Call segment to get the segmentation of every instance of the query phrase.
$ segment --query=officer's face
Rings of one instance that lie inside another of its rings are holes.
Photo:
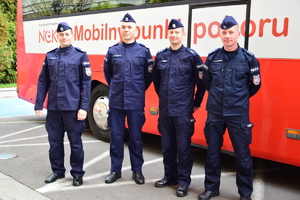
[[[132,22],[121,22],[120,32],[121,34],[122,39],[124,42],[129,44],[130,43],[134,42],[134,39],[136,31],[136,24]]]
[[[220,30],[220,37],[223,43],[225,50],[233,51],[237,48],[237,44],[240,33],[238,29],[238,25],[236,25],[230,28],[225,30],[221,29]]]
[[[69,29],[63,32],[58,32],[57,34],[57,38],[60,44],[60,46],[61,48],[66,47],[70,45],[71,45],[73,38],[73,34],[71,29]]]
[[[176,29],[172,29],[168,30],[168,34],[169,40],[172,46],[173,45],[177,45],[182,43],[183,38],[185,34],[184,29],[182,28],[178,28]]]

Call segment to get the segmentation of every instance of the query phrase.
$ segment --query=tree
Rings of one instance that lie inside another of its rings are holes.
[[[16,25],[16,12],[17,0],[1,0],[0,5],[0,83],[12,83],[16,81]]]

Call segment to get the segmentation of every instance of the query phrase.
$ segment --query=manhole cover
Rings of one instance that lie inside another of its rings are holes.
[[[0,153],[0,159],[8,159],[13,158],[17,156],[17,154],[11,153]]]

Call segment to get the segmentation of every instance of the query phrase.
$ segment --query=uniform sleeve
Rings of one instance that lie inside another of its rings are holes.
[[[203,76],[202,80],[205,87],[208,92],[209,92],[210,87],[211,83],[211,75],[209,70],[210,66],[210,62],[209,58],[207,58],[205,64],[201,67],[203,71]]]
[[[37,91],[35,105],[34,110],[42,110],[43,108],[43,104],[45,100],[45,98],[48,92],[48,90],[50,86],[50,82],[49,71],[47,61],[47,54],[46,56],[43,65],[42,69],[39,76],[38,81]]]
[[[200,107],[204,96],[206,90],[202,80],[198,81],[200,82],[197,82],[197,86],[196,90],[197,88],[195,95],[194,106],[196,107]]]
[[[195,60],[194,67],[195,65],[196,86],[196,90],[194,102],[194,106],[196,107],[200,107],[201,104],[206,90],[202,80],[203,76],[203,69],[202,71],[203,62],[199,55],[197,55],[195,56]]]
[[[113,67],[111,63],[111,59],[109,51],[109,49],[104,60],[104,73],[107,84],[110,85],[111,80],[113,73]]]
[[[149,49],[146,53],[146,60],[144,73],[145,83],[145,90],[147,90],[150,85],[152,81],[153,64],[153,60],[150,52]]]
[[[159,69],[157,67],[158,59],[157,54],[153,65],[153,71],[152,75],[154,84],[155,90],[157,94],[158,95],[159,95],[160,83],[161,78]]]
[[[83,71],[82,75],[81,84],[81,102],[80,109],[82,109],[88,111],[89,109],[89,105],[91,89],[91,71],[89,59],[86,53],[84,53],[81,60],[81,66]]]
[[[260,64],[258,60],[254,57],[252,58],[250,65],[250,69],[249,86],[249,97],[251,97],[256,94],[259,90],[261,86],[261,81],[260,68]]]

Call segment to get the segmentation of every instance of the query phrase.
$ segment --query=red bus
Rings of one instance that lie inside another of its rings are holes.
[[[261,66],[262,86],[259,92],[251,98],[250,117],[254,124],[251,148],[253,156],[298,166],[300,166],[300,101],[299,77],[300,73],[300,28],[299,23],[300,15],[298,11],[300,4],[300,0],[213,0],[193,0],[162,2],[162,0],[147,0],[143,1],[123,0],[79,0],[75,1],[59,0],[41,0],[33,1],[19,0],[17,18],[17,69],[18,77],[17,81],[19,98],[34,103],[36,94],[37,82],[44,58],[46,52],[58,46],[58,42],[54,35],[58,22],[66,21],[73,27],[74,39],[73,45],[86,50],[90,59],[92,70],[92,86],[90,108],[88,115],[88,123],[95,136],[102,140],[109,141],[110,131],[107,125],[108,95],[109,89],[104,78],[103,69],[104,57],[109,47],[121,40],[119,33],[119,22],[125,13],[129,12],[137,21],[138,28],[137,41],[149,47],[153,56],[161,49],[170,46],[167,37],[167,27],[170,19],[175,18],[180,19],[186,27],[187,36],[184,41],[185,46],[192,48],[205,60],[208,53],[223,45],[218,37],[219,23],[225,15],[233,15],[240,25],[241,36],[239,40],[240,46],[249,49],[259,59]],[[157,130],[158,106],[158,99],[152,84],[146,93],[146,122],[143,128],[144,132],[160,135]],[[195,133],[192,138],[192,145],[200,146],[205,148],[206,144],[203,130],[207,114],[205,109],[207,93],[200,109],[193,114],[196,119]],[[223,151],[234,152],[228,134],[224,134]]]

